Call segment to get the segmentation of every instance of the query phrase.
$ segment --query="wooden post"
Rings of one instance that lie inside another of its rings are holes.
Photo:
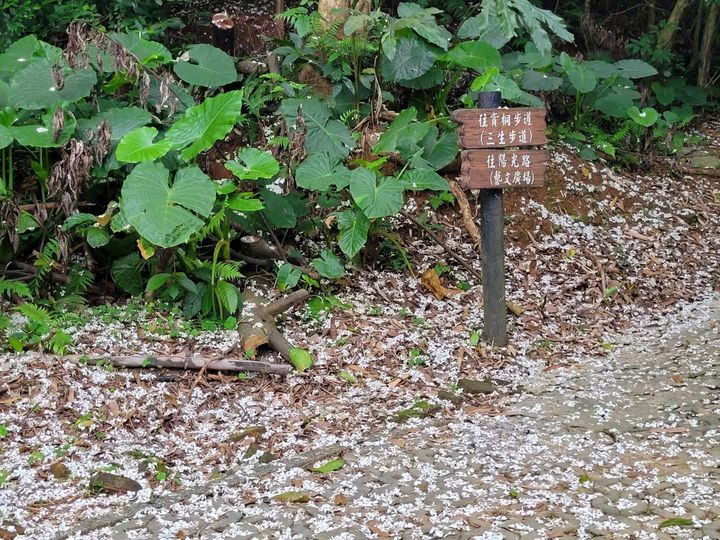
[[[507,344],[504,258],[504,226],[503,189],[480,189],[481,220],[482,260],[484,322],[483,335],[485,341],[496,346],[503,346]],[[501,92],[480,92],[478,102],[479,108],[499,108],[501,104]]]
[[[462,161],[461,174],[461,184],[465,189],[479,189],[483,275],[484,326],[483,335],[484,340],[496,346],[505,346],[507,342],[507,318],[505,294],[504,253],[504,221],[503,188],[523,188],[543,186],[545,181],[545,163],[551,158],[546,151],[526,148],[546,143],[544,108],[521,108],[501,109],[501,92],[481,92],[478,97],[479,109],[463,109],[452,112],[452,119],[459,123],[458,138]]]

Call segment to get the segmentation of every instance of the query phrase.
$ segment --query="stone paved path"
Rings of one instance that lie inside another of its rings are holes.
[[[121,510],[116,514],[83,525],[71,538],[249,538],[484,538],[488,539],[585,538],[720,538],[720,298],[697,305],[664,335],[637,336],[610,356],[570,368],[554,370],[529,382],[501,416],[450,414],[401,424],[387,423],[373,439],[345,446],[346,468],[324,476],[309,472],[304,467],[334,450],[258,466],[228,476],[204,487]],[[310,496],[308,503],[282,503],[270,497],[292,491]],[[669,527],[673,518],[684,519]]]

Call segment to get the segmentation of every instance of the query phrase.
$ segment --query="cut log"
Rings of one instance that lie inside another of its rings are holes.
[[[291,360],[289,352],[292,346],[284,337],[277,328],[275,324],[275,317],[281,313],[301,303],[306,302],[310,295],[307,290],[302,289],[292,293],[284,298],[272,303],[265,305],[256,294],[248,290],[243,293],[244,311],[250,314],[245,320],[241,320],[238,329],[242,337],[242,348],[245,358],[254,358],[257,353],[258,348],[264,345],[268,345],[287,360]]]
[[[225,12],[213,14],[211,27],[214,46],[222,50],[231,56],[235,56],[235,24],[232,18]]]
[[[240,248],[241,252],[248,256],[258,260],[276,260],[281,261],[286,260],[297,265],[303,265],[305,262],[303,258],[294,253],[281,252],[279,247],[271,245],[262,237],[255,235],[247,235],[240,238]]]

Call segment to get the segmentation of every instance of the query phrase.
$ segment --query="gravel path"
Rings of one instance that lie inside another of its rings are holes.
[[[650,328],[641,336],[630,336],[610,355],[567,368],[554,369],[525,381],[522,391],[510,398],[500,415],[470,414],[448,406],[432,417],[382,425],[381,435],[314,453],[239,470],[209,484],[125,508],[82,525],[62,538],[239,538],[516,538],[720,538],[720,298],[716,298],[688,307],[668,329]],[[342,451],[346,465],[342,470],[322,475],[308,470],[313,464],[325,462]],[[284,502],[273,498],[281,493],[305,502]]]

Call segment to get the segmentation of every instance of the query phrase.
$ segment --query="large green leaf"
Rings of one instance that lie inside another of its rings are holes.
[[[543,101],[537,97],[521,90],[517,83],[508,77],[503,75],[496,75],[493,79],[487,86],[487,91],[497,90],[501,92],[503,100],[530,106],[533,107],[544,107]]]
[[[239,180],[258,179],[269,179],[276,175],[279,171],[279,164],[271,153],[254,148],[249,147],[242,150],[237,156],[237,160],[226,162],[225,167],[233,173]]]
[[[577,92],[583,93],[588,93],[595,89],[597,82],[597,76],[595,71],[586,67],[581,63],[574,63],[567,71],[568,78]]]
[[[400,19],[394,24],[397,29],[408,28],[412,30],[429,42],[447,51],[452,36],[449,31],[442,26],[438,25],[433,16],[442,12],[436,8],[424,8],[415,3],[399,3],[397,10]]]
[[[498,50],[488,43],[481,41],[468,41],[459,44],[447,53],[447,57],[455,63],[460,65],[477,71],[481,71],[491,67],[500,67],[501,63],[500,54]]]
[[[659,114],[653,107],[646,107],[641,111],[635,106],[627,108],[627,115],[637,124],[644,127],[649,127],[655,124],[659,118]]]
[[[595,101],[594,108],[609,116],[617,118],[627,118],[627,109],[633,106],[635,99],[640,97],[636,91],[619,87],[615,87],[609,92]]]
[[[113,261],[111,268],[111,275],[116,284],[127,293],[134,295],[140,294],[143,290],[141,273],[145,263],[136,251]]]
[[[65,112],[65,121],[63,129],[56,139],[53,124],[53,115],[47,112],[42,118],[43,124],[37,124],[9,127],[14,138],[19,144],[27,147],[44,148],[58,148],[62,146],[69,140],[76,128],[75,117]]]
[[[187,52],[188,60],[181,59],[174,66],[175,73],[184,81],[190,84],[207,87],[217,87],[237,81],[237,73],[233,59],[228,54],[217,48],[207,44],[197,44],[191,46]]]
[[[676,92],[674,87],[670,85],[664,84],[660,81],[656,81],[652,83],[651,87],[656,98],[661,105],[666,106],[670,105],[674,101],[676,96]]]
[[[48,60],[43,59],[33,62],[25,69],[15,74],[10,83],[9,98],[14,108],[33,109],[42,109],[61,104],[73,103],[85,97],[89,96],[97,81],[95,71],[90,68],[74,70],[65,70],[63,86],[59,89],[52,75],[53,64]]]
[[[175,149],[182,149],[181,156],[188,161],[210,147],[217,141],[225,137],[233,127],[241,115],[241,110],[243,99],[243,92],[239,90],[226,93],[207,99],[202,103],[187,110],[181,119],[174,123],[167,133],[166,139],[172,142]]]
[[[349,185],[350,170],[339,162],[339,160],[333,159],[328,153],[319,153],[317,154],[312,154],[299,165],[295,174],[295,181],[297,186],[305,189],[323,192],[327,191],[333,185],[340,189]]]
[[[370,226],[370,222],[364,213],[347,209],[337,214],[338,226],[340,232],[338,244],[341,250],[347,257],[352,258],[363,248],[367,241]]]
[[[442,177],[434,171],[426,170],[410,170],[404,172],[400,179],[402,180],[404,189],[415,191],[431,190],[436,191],[449,191],[449,186],[447,180]]]
[[[19,71],[26,68],[35,58],[41,57],[42,49],[38,40],[34,35],[28,35],[15,42],[8,47],[3,54],[0,54],[0,78],[7,78]]]
[[[386,56],[382,58],[381,71],[384,78],[390,81],[398,81],[416,79],[424,74],[433,67],[436,59],[436,54],[429,45],[420,39],[409,37],[403,37],[397,40],[394,58],[390,59]]]
[[[323,249],[321,252],[320,257],[313,259],[312,264],[321,276],[332,279],[342,277],[346,273],[343,265],[340,259],[329,249]]]
[[[146,125],[152,121],[152,115],[144,109],[133,106],[128,107],[112,108],[104,111],[90,119],[78,120],[78,127],[83,137],[86,137],[90,131],[95,131],[104,119],[110,124],[111,132],[111,141],[118,141],[126,134],[135,129]]]
[[[122,193],[123,210],[128,221],[145,239],[161,247],[171,247],[188,241],[191,235],[200,230],[205,222],[197,216],[207,217],[211,212],[216,194],[214,183],[196,165],[178,171],[172,186],[168,185],[169,172],[161,163],[144,162],[135,167],[123,184]]]
[[[356,145],[348,128],[340,121],[331,119],[331,112],[327,105],[316,98],[308,99],[293,99],[283,100],[281,107],[281,113],[293,130],[296,128],[298,109],[305,123],[306,128],[305,141],[305,149],[310,154],[325,152],[335,159],[344,159]]]
[[[455,132],[450,131],[440,134],[436,127],[432,127],[431,129],[421,142],[420,147],[424,149],[422,157],[433,169],[439,170],[451,163],[456,157],[458,153],[457,136]]]
[[[143,65],[151,68],[168,63],[172,61],[172,55],[168,49],[160,43],[144,39],[141,37],[139,32],[130,34],[128,33],[112,33],[106,34],[109,38],[120,43],[126,49]]]
[[[531,91],[550,91],[557,90],[562,84],[563,80],[560,78],[540,72],[529,69],[524,71],[521,84],[523,89]]]
[[[437,66],[433,66],[431,69],[418,78],[398,81],[398,84],[404,87],[418,90],[432,88],[443,83],[445,79],[445,74],[444,70]]]
[[[406,146],[410,143],[417,143],[423,139],[428,133],[432,126],[426,122],[416,122],[417,112],[414,106],[404,110],[396,117],[388,128],[381,136],[373,148],[373,152],[380,153],[394,152],[400,147]]]
[[[153,142],[159,131],[153,127],[140,127],[126,134],[120,141],[117,148],[116,153],[117,160],[122,162],[135,163],[143,161],[151,161],[159,158],[165,155],[172,147],[172,143],[166,139],[153,143]]]
[[[657,74],[657,70],[648,63],[638,59],[627,59],[616,62],[614,66],[620,76],[632,79],[637,78],[643,78]]]
[[[599,79],[604,79],[608,78],[617,74],[617,70],[615,65],[604,61],[596,60],[582,62],[584,66],[594,71]]]
[[[288,197],[273,192],[266,189],[260,189],[260,195],[265,206],[265,216],[272,227],[277,228],[294,228],[297,224],[297,218],[295,210]]]
[[[394,215],[402,208],[404,202],[402,182],[394,178],[381,178],[378,183],[375,173],[363,168],[353,170],[350,180],[350,191],[354,200],[368,218],[379,218]]]
[[[0,150],[8,146],[13,142],[14,138],[11,131],[9,127],[0,124]]]

